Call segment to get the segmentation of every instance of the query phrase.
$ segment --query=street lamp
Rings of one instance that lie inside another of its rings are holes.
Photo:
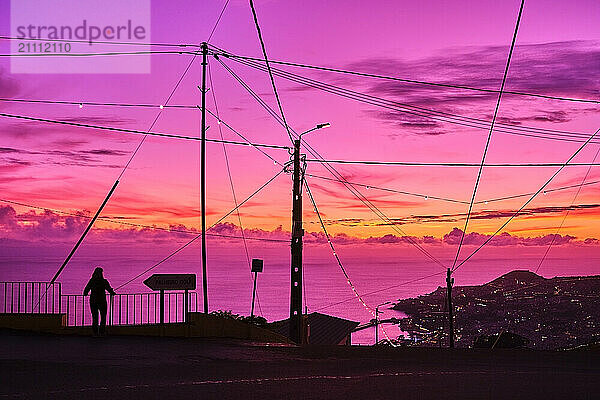
[[[388,301],[377,305],[375,309],[375,345],[377,345],[378,341],[378,330],[379,318],[378,316],[380,312],[379,311],[379,307],[390,304],[392,304],[392,301]]]
[[[331,124],[327,122],[328,123],[324,123],[318,124],[314,127],[300,134],[298,139],[300,140],[302,136],[306,134],[315,130],[316,130],[329,127],[331,126]]]

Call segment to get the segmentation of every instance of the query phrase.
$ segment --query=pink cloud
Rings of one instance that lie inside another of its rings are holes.
[[[63,215],[50,211],[17,213],[12,206],[0,206],[0,238],[18,240],[26,242],[75,242],[89,222],[90,216],[86,214]],[[114,241],[135,243],[152,242],[167,242],[179,238],[191,238],[199,234],[198,229],[180,224],[165,226],[152,226],[134,225],[126,219],[112,216],[100,218],[104,225],[91,231],[89,240],[108,242]],[[463,232],[458,228],[454,228],[440,239],[433,236],[397,236],[391,234],[362,238],[340,233],[331,236],[331,241],[337,245],[380,244],[408,245],[412,243],[454,246],[458,245]],[[549,234],[541,236],[527,237],[514,235],[504,232],[494,237],[487,245],[497,247],[526,246],[548,246],[552,241],[554,246],[567,245],[600,245],[600,241],[595,238],[578,239],[574,236]],[[244,236],[251,240],[264,240],[284,243],[290,239],[290,232],[279,226],[272,230],[256,228],[244,229]],[[211,228],[208,233],[210,240],[240,240],[241,232],[239,226],[229,222],[223,222]],[[489,235],[473,232],[465,235],[463,244],[467,246],[479,246],[488,239]],[[306,231],[304,238],[304,244],[327,244],[327,238],[322,231],[312,232]],[[114,229],[106,227],[106,220],[115,223]]]

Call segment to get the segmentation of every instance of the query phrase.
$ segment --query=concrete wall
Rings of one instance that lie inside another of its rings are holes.
[[[189,313],[188,323],[174,323],[162,325],[157,324],[149,325],[121,325],[107,326],[107,334],[114,336],[144,336],[179,337],[229,338],[269,343],[290,343],[287,338],[272,331],[239,321],[201,313]],[[0,328],[5,328],[66,335],[92,335],[91,326],[75,327],[66,327],[66,314],[0,314]]]
[[[189,320],[194,336],[203,337],[220,337],[242,339],[262,342],[285,343],[290,343],[289,339],[270,330],[261,328],[254,325],[248,324],[243,322],[202,313],[189,313]]]
[[[0,313],[0,328],[6,328],[39,332],[49,332],[59,330],[66,324],[66,314],[36,314]]]

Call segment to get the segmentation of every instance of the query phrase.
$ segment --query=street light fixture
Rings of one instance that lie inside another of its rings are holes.
[[[299,138],[300,140],[302,136],[308,133],[319,129],[326,128],[331,126],[331,124],[327,122],[328,123],[324,123],[318,124],[314,127],[304,132],[299,135]]]

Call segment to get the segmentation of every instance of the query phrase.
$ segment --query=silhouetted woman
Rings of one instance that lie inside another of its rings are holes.
[[[100,267],[96,267],[91,277],[84,290],[84,297],[91,291],[90,300],[90,307],[92,315],[92,326],[94,335],[105,335],[106,317],[107,311],[106,290],[112,295],[116,295],[114,291],[107,280],[103,276],[103,269]],[[98,329],[98,314],[100,314],[100,329]]]

